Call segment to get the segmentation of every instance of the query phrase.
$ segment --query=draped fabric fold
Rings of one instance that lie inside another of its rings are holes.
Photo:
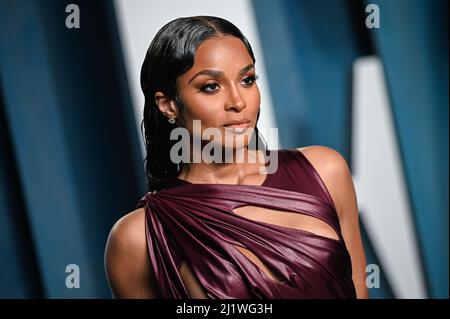
[[[208,297],[221,299],[236,298],[268,299],[277,298],[355,298],[350,257],[342,237],[336,212],[332,202],[314,195],[260,185],[193,184],[176,179],[172,186],[158,192],[146,194],[138,203],[138,207],[145,207],[147,241],[151,264],[155,274],[156,284],[160,298],[185,299],[191,298],[179,272],[183,260],[188,263]],[[339,236],[338,240],[316,234],[303,230],[276,225],[250,219],[237,214],[232,210],[244,206],[257,206],[281,211],[299,213],[317,218],[325,222],[333,228]],[[272,278],[238,250],[236,246],[244,247],[253,253],[283,280],[279,281]]]

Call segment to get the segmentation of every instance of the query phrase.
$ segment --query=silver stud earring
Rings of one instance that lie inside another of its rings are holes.
[[[169,118],[168,121],[170,124],[174,124],[175,122],[175,118]]]

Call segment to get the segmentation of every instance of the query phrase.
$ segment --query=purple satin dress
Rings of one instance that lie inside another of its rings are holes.
[[[318,173],[304,155],[295,149],[278,150],[278,171],[268,175],[262,185],[193,184],[176,178],[164,189],[155,193],[148,193],[139,201],[138,207],[145,207],[147,240],[151,263],[155,273],[156,284],[160,298],[189,299],[189,294],[178,272],[183,260],[187,261],[206,294],[211,298],[225,299],[322,298],[356,298],[352,275],[351,261],[342,236],[336,210],[331,197]],[[338,236],[338,240],[319,235],[303,230],[276,225],[249,219],[234,213],[233,209],[243,206],[256,206],[283,211],[304,214],[320,219],[332,227]],[[235,245],[244,246],[259,258],[263,263],[282,277],[282,281],[274,280],[249,259],[236,249]]]

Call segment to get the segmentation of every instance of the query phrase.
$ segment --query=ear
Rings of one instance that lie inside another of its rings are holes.
[[[168,118],[177,118],[178,116],[178,109],[177,109],[175,101],[171,99],[165,95],[161,92],[156,92],[154,96],[156,105],[161,112],[163,114]]]

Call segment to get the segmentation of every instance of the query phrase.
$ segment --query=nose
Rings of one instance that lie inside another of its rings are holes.
[[[242,97],[240,93],[238,88],[233,87],[230,92],[228,100],[224,108],[228,111],[232,111],[239,112],[243,110],[246,106],[245,100]]]

